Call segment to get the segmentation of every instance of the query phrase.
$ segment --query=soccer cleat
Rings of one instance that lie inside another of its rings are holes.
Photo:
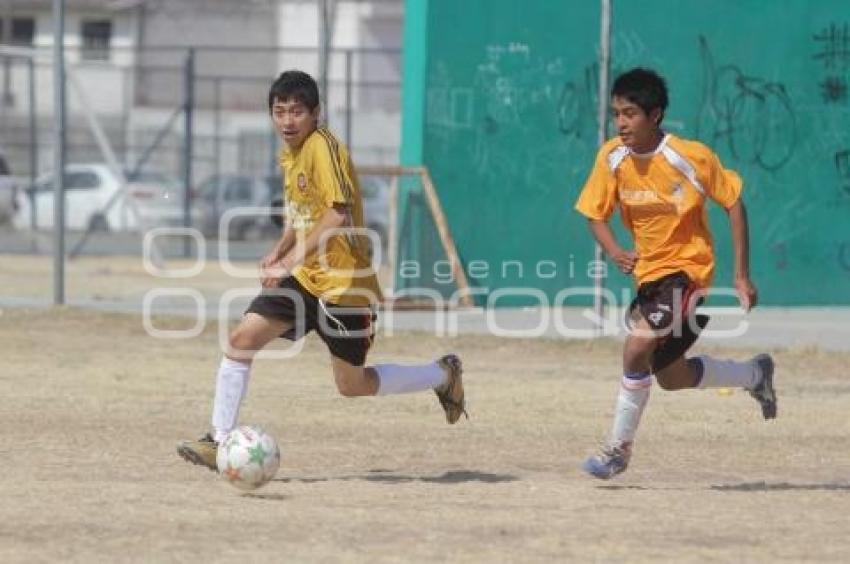
[[[462,380],[462,363],[459,357],[453,354],[449,354],[441,358],[437,361],[439,365],[446,373],[446,381],[442,384],[434,389],[442,407],[445,411],[446,419],[449,424],[454,424],[459,419],[461,414],[465,415],[468,420],[468,415],[465,410],[464,390]]]
[[[199,439],[194,441],[185,441],[178,445],[177,450],[178,454],[185,460],[194,464],[205,466],[211,470],[217,471],[217,456],[218,444],[209,433]]]
[[[608,444],[603,446],[598,453],[586,459],[582,465],[582,469],[587,473],[597,478],[607,480],[626,470],[631,456],[631,443],[622,443],[620,444]]]
[[[760,404],[764,419],[772,419],[776,417],[777,413],[777,399],[773,384],[774,364],[773,359],[767,354],[761,354],[751,359],[760,375],[759,383],[752,389],[748,390],[751,396]]]

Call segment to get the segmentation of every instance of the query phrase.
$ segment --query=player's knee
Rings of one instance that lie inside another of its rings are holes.
[[[258,347],[256,341],[251,333],[241,328],[236,328],[230,335],[229,340],[230,354],[236,355],[242,358],[252,358]]]
[[[343,374],[335,374],[335,382],[340,395],[351,398],[363,395],[360,383],[358,380]]]
[[[656,372],[656,382],[658,383],[659,387],[666,391],[675,391],[685,389],[691,387],[690,383],[680,375],[673,372],[667,372],[666,374],[664,370]]]
[[[667,378],[662,374],[656,374],[656,381],[660,388],[666,391],[673,391],[679,389],[676,385],[671,379]]]
[[[631,343],[624,350],[623,358],[624,370],[627,372],[634,372],[644,370],[650,363],[654,347],[652,343]]]

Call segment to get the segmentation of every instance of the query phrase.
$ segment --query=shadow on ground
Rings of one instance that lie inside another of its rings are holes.
[[[361,480],[394,484],[397,483],[416,482],[446,484],[454,484],[474,482],[493,483],[511,482],[519,479],[515,475],[499,474],[470,470],[450,471],[434,476],[419,476],[393,473],[391,470],[375,469],[364,475],[313,477],[288,477],[275,479],[274,481],[287,483],[291,482],[306,483],[312,483],[334,481],[340,481]]]
[[[763,481],[753,482],[735,484],[712,485],[710,489],[717,491],[734,492],[755,492],[778,491],[850,491],[850,483],[827,483],[797,484],[785,482],[770,483]]]

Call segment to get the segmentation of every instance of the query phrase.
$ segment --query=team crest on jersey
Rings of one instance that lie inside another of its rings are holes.
[[[307,181],[306,176],[303,172],[298,174],[297,181],[297,186],[299,190],[303,193],[305,193],[307,188]]]

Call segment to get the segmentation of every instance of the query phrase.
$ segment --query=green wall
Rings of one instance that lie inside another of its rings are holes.
[[[562,288],[590,285],[586,270],[594,249],[584,219],[571,209],[597,150],[596,109],[599,2],[553,2],[537,0],[408,0],[406,13],[403,162],[414,165],[417,157],[431,170],[464,264],[474,267],[470,283],[487,289],[521,286],[540,288],[550,300]],[[751,223],[752,270],[764,304],[850,304],[850,54],[846,51],[850,33],[850,2],[843,0],[765,2],[753,0],[700,2],[681,0],[644,0],[640,2],[613,2],[612,74],[637,65],[653,67],[667,78],[672,100],[664,124],[671,133],[707,142],[728,166],[742,174]],[[397,287],[424,285],[451,291],[453,284],[435,284],[427,262],[441,258],[425,209],[414,190],[403,215],[401,260],[424,260],[422,278],[397,278]],[[715,285],[730,285],[732,258],[728,223],[722,210],[711,210],[718,262]],[[606,285],[618,293],[632,282],[613,272]],[[529,300],[518,298],[497,305],[516,305]]]

